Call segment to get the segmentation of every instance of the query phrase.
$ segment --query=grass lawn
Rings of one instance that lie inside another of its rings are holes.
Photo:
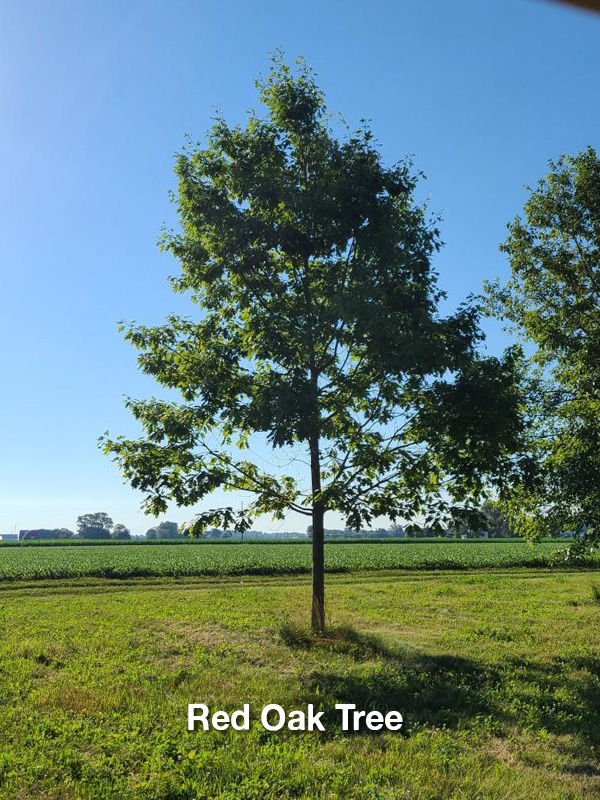
[[[318,640],[307,634],[309,588],[307,576],[234,579],[163,579],[152,582],[8,583],[0,588],[0,799],[191,800],[195,798],[403,798],[419,800],[557,799],[600,797],[600,658],[598,572],[509,571],[334,575],[327,580],[331,634]],[[256,718],[263,706],[273,701],[292,711],[312,702],[325,711],[326,733],[266,732]],[[407,721],[403,733],[342,733],[335,702],[355,702],[359,709],[400,710]],[[249,732],[186,732],[188,702],[231,711],[249,702],[254,717]]]

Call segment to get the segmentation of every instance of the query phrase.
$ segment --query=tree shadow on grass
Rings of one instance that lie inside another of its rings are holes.
[[[314,636],[287,624],[280,630],[280,638],[289,647],[302,650],[327,651],[344,659],[334,658],[332,667],[328,668],[321,657],[315,658],[316,668],[304,674],[301,685],[302,699],[325,708],[326,730],[339,730],[340,712],[335,709],[335,703],[355,703],[357,710],[400,711],[406,722],[403,733],[409,736],[411,730],[422,726],[454,729],[489,719],[497,733],[514,729],[544,730],[557,735],[570,734],[583,745],[600,745],[600,659],[591,657],[556,658],[543,661],[533,658],[512,658],[492,663],[457,656],[427,654],[408,648],[390,646],[375,635],[364,634],[349,626],[332,629],[322,636]]]
[[[492,710],[485,697],[484,686],[496,677],[473,660],[445,655],[424,655],[408,649],[390,647],[377,636],[362,633],[349,626],[335,628],[320,636],[314,636],[287,624],[280,630],[281,638],[290,648],[308,650],[322,650],[345,657],[345,665],[339,669],[314,669],[302,677],[302,689],[309,702],[317,702],[320,708],[325,707],[326,729],[335,728],[340,719],[340,712],[334,709],[336,703],[355,703],[357,710],[386,712],[392,710],[400,711],[412,727],[416,723],[452,727],[456,727],[470,717],[491,714]]]
[[[560,735],[573,735],[581,742],[596,748],[600,745],[600,657],[571,655],[567,657],[556,657],[546,662],[541,662],[532,658],[512,658],[507,661],[504,670],[504,676],[519,676],[513,695],[516,702],[504,712],[507,718],[518,723],[522,720],[536,728]],[[502,680],[500,687],[504,687],[503,696],[510,700],[510,695],[506,690],[506,681]]]

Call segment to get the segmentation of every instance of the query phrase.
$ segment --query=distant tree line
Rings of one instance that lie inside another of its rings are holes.
[[[120,523],[114,523],[110,516],[104,512],[95,512],[82,515],[77,518],[76,533],[66,528],[20,530],[19,539],[24,540],[49,539],[69,539],[76,538],[96,540],[128,540],[132,538],[130,530],[124,525]]]
[[[412,523],[405,526],[397,522],[392,523],[389,527],[356,531],[348,527],[341,529],[325,529],[325,539],[331,539],[342,538],[346,539],[385,538],[410,538],[459,537],[463,536],[472,537],[486,535],[490,538],[508,538],[516,535],[509,523],[507,516],[501,509],[498,503],[491,501],[487,501],[481,505],[478,516],[453,528],[441,528],[426,524],[420,525]],[[312,525],[308,525],[306,534],[312,540]]]
[[[448,528],[442,530],[429,525],[403,525],[397,522],[393,523],[387,528],[353,530],[348,527],[341,529],[325,529],[325,538],[330,539],[408,538],[478,536],[486,533],[489,538],[513,537],[515,533],[498,504],[489,500],[480,507],[479,524],[464,523],[453,529]],[[77,518],[77,533],[66,528],[25,530],[20,532],[19,538],[23,540],[42,539],[67,539],[78,538],[92,540],[132,540],[131,531],[123,524],[114,522],[106,512],[95,512],[82,515]],[[189,538],[188,534],[180,532],[178,523],[171,521],[163,521],[145,531],[145,539],[150,540],[184,540]],[[219,540],[241,539],[239,532],[217,528],[211,528],[204,533],[205,538]],[[276,538],[278,534],[266,534],[261,531],[248,531],[246,535],[248,539],[268,537]],[[305,535],[298,533],[286,533],[279,536],[298,537]],[[307,537],[312,540],[312,524],[306,530]]]
[[[456,535],[462,535],[473,536],[485,533],[491,538],[501,538],[514,537],[517,535],[506,514],[498,503],[489,501],[482,505],[481,509],[482,515],[481,525],[477,526],[465,524],[458,527],[456,531]]]
[[[473,514],[470,519],[455,526],[444,529],[429,525],[412,525],[406,526],[406,535],[410,537],[437,537],[441,536],[458,538],[463,537],[477,537],[486,536],[490,538],[508,538],[517,536],[514,530],[510,524],[507,515],[496,501],[488,500],[479,507],[477,514]]]
[[[395,524],[387,528],[367,529],[354,530],[348,527],[341,529],[330,529],[326,528],[324,532],[325,539],[341,539],[388,538],[404,537],[406,535],[401,526]],[[312,539],[313,531],[313,526],[309,525],[306,532],[309,538]]]

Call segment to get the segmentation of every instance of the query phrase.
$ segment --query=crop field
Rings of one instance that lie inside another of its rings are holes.
[[[123,579],[141,577],[215,576],[299,574],[309,573],[311,568],[311,549],[309,545],[285,544],[276,546],[215,544],[200,546],[183,545],[179,546],[161,545],[142,547],[135,545],[103,545],[83,547],[22,547],[0,549],[0,581],[82,578],[90,577]],[[331,573],[383,570],[450,570],[516,567],[547,567],[552,565],[565,545],[561,543],[544,543],[534,546],[521,542],[481,541],[477,542],[419,543],[404,544],[384,543],[338,544],[326,545],[326,569]]]

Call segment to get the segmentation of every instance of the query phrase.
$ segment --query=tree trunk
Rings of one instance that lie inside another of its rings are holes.
[[[319,497],[321,490],[320,449],[318,436],[310,442],[312,492],[313,496],[313,510],[312,515],[313,523],[312,546],[312,602],[311,625],[313,633],[322,633],[325,628],[324,563],[324,521],[325,509]]]
[[[312,604],[311,625],[313,633],[320,633],[324,631],[325,625],[324,567],[324,510],[321,503],[315,503],[313,509],[312,559]]]

